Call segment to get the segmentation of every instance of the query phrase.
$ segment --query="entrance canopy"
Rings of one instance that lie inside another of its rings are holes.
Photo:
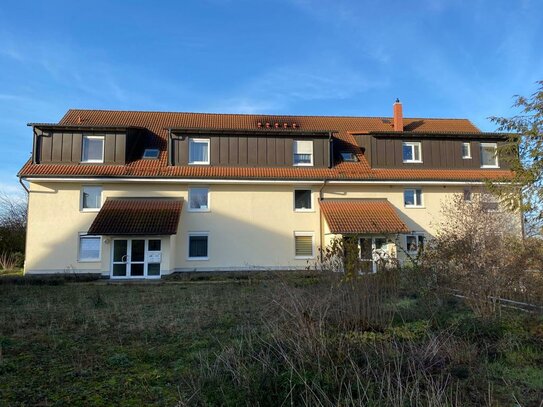
[[[113,236],[122,235],[138,235],[142,236],[159,235],[169,235],[176,234],[182,207],[183,199],[153,198],[108,198],[100,210],[88,231],[88,235],[109,235]]]
[[[398,215],[396,210],[392,204],[386,199],[329,199],[320,201],[320,207],[331,232],[335,234],[384,234],[407,233],[410,231]]]

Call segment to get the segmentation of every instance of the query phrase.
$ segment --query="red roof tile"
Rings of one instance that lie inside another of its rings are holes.
[[[139,198],[108,198],[97,215],[88,232],[89,235],[169,235],[176,234],[183,202],[179,199]]]
[[[509,170],[378,170],[370,168],[367,161],[352,134],[364,132],[392,130],[392,118],[327,116],[301,116],[188,113],[90,110],[69,110],[58,124],[68,126],[129,126],[146,128],[158,136],[164,149],[168,135],[168,128],[246,129],[258,131],[258,123],[296,123],[299,131],[320,129],[338,131],[334,136],[343,142],[343,149],[354,152],[358,156],[359,162],[340,162],[330,169],[322,168],[209,167],[181,166],[167,166],[167,154],[162,152],[158,160],[137,160],[124,165],[33,164],[29,160],[18,174],[23,177],[36,176],[104,176],[127,177],[171,177],[249,179],[383,179],[474,180],[504,178],[512,176]],[[414,132],[480,133],[480,131],[467,119],[432,119],[404,118],[405,129]]]
[[[320,201],[320,207],[331,232],[335,234],[352,234],[407,233],[408,229],[398,215],[393,205],[387,200],[358,199],[354,200],[348,199],[340,199],[326,200]]]

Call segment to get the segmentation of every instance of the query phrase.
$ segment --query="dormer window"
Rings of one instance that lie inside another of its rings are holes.
[[[421,142],[404,142],[402,146],[403,162],[406,163],[422,163],[421,146]]]
[[[313,166],[313,140],[294,140],[293,145],[293,165],[298,166]]]
[[[340,154],[343,161],[348,162],[357,162],[358,160],[357,155],[352,152],[341,152]]]
[[[462,145],[462,158],[465,159],[471,159],[471,152],[470,143],[468,142],[463,142]]]
[[[82,155],[81,162],[88,163],[104,163],[104,135],[83,135],[82,146]]]
[[[208,139],[191,138],[189,141],[189,164],[206,165],[210,164],[209,155],[209,148],[210,140]]]
[[[498,168],[499,166],[498,162],[497,147],[497,143],[481,143],[481,168]]]
[[[157,159],[159,156],[159,149],[145,149],[143,155],[143,159]]]

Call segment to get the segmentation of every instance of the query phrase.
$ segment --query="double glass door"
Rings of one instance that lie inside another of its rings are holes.
[[[112,265],[111,274],[112,278],[152,278],[160,277],[161,243],[161,239],[113,239]]]

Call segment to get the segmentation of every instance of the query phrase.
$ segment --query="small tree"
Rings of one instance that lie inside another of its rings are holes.
[[[27,219],[27,207],[26,200],[3,193],[0,193],[0,267],[6,269],[21,265],[25,249],[25,242]]]
[[[464,296],[467,303],[478,316],[494,316],[500,313],[499,299],[511,291],[523,287],[526,270],[541,267],[540,248],[528,244],[521,239],[518,215],[507,211],[488,210],[486,194],[474,194],[471,201],[466,201],[462,195],[455,196],[442,206],[443,220],[439,225],[436,236],[422,256],[425,267],[434,271],[439,281],[439,286],[444,286]]]
[[[538,81],[538,90],[529,97],[516,95],[513,107],[519,110],[519,114],[509,118],[493,116],[489,119],[498,125],[497,131],[512,133],[507,143],[504,144],[497,150],[501,160],[509,163],[515,174],[511,184],[492,184],[494,191],[501,195],[502,200],[508,203],[512,209],[521,209],[525,212],[527,223],[526,232],[528,236],[543,235],[543,100],[543,81]]]

